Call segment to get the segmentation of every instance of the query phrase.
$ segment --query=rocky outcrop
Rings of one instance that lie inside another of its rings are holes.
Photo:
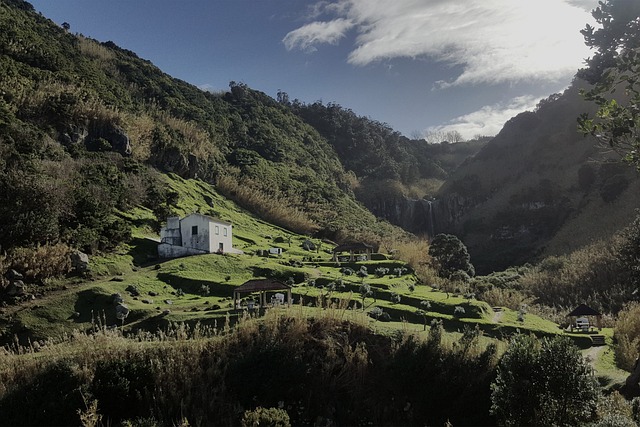
[[[377,200],[367,207],[376,215],[415,234],[432,237],[439,233],[452,231],[459,223],[460,219],[464,213],[477,204],[475,200],[455,194],[451,194],[442,199],[411,199],[404,197],[398,197],[388,200]]]
[[[60,134],[60,142],[64,145],[68,146],[77,145],[84,145],[88,150],[95,151],[102,151],[106,150],[115,151],[125,156],[129,156],[132,152],[132,148],[130,139],[124,130],[118,126],[113,124],[108,124],[100,125],[86,121],[84,123],[67,125],[66,130]]]

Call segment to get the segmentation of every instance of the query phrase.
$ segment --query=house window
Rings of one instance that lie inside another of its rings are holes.
[[[191,234],[193,235],[197,235],[198,233],[198,226],[192,226],[191,229]]]
[[[219,226],[216,225],[215,228],[215,234],[218,235],[219,235]]]
[[[225,226],[223,229],[223,234],[226,238],[227,234],[227,229]]]

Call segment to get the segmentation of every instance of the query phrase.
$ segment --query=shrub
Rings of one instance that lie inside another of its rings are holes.
[[[640,303],[636,302],[631,302],[624,306],[624,308],[619,312],[615,327],[614,337],[616,342],[615,351],[616,362],[619,367],[628,371],[632,371],[634,367],[637,355],[640,350]]]
[[[149,411],[144,409],[147,396],[154,391],[154,375],[149,365],[139,360],[130,359],[128,360],[115,360],[99,362],[96,366],[94,378],[91,387],[91,391],[99,403],[100,413],[114,423],[124,419],[130,419],[140,415],[147,416]]]
[[[8,261],[13,269],[23,273],[26,278],[33,280],[42,280],[60,276],[68,273],[71,269],[71,255],[72,249],[68,246],[61,243],[53,245],[39,245],[34,248],[17,248],[10,252]]]
[[[374,272],[376,276],[381,278],[388,274],[389,270],[389,268],[379,267],[380,268],[376,268]]]
[[[579,425],[587,421],[594,411],[599,394],[598,383],[593,375],[592,370],[579,351],[567,337],[544,338],[540,342],[534,335],[518,335],[511,342],[499,364],[496,377],[491,386],[492,412],[503,425]]]
[[[290,420],[288,413],[284,409],[274,408],[266,408],[258,407],[253,410],[248,410],[244,412],[241,422],[242,427],[257,427],[261,426],[276,427],[291,427]]]
[[[463,317],[466,312],[463,306],[455,306],[454,309],[454,316],[459,317]]]
[[[0,412],[2,416],[0,424],[5,425],[78,425],[80,420],[75,410],[84,407],[82,394],[83,386],[83,380],[67,361],[55,362],[38,373],[0,400]]]

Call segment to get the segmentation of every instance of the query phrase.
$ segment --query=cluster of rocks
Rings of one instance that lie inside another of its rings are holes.
[[[26,292],[25,283],[24,285],[23,279],[24,279],[23,275],[16,271],[17,270],[9,269],[5,275],[5,277],[9,283],[5,290],[6,294],[11,297],[17,297],[24,296]]]
[[[126,319],[130,312],[130,310],[124,302],[124,299],[120,293],[115,293],[111,296],[112,302],[115,306],[115,310],[116,318],[122,322]]]

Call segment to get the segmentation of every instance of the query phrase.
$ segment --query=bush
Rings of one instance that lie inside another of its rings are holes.
[[[559,336],[538,340],[534,335],[518,335],[513,339],[498,366],[497,375],[491,386],[492,412],[503,425],[581,425],[590,418],[595,409],[599,394],[598,385],[591,368],[569,338]]]
[[[82,394],[83,386],[83,380],[67,361],[61,361],[49,366],[0,400],[0,411],[1,415],[0,424],[5,425],[78,425],[80,421],[76,411],[84,406]]]
[[[96,365],[95,373],[91,388],[93,394],[98,401],[100,413],[114,423],[125,419],[129,419],[139,416],[149,416],[149,404],[146,399],[154,390],[154,375],[150,367],[142,361],[129,359],[131,360],[115,360],[100,362]]]
[[[257,427],[261,426],[276,427],[291,427],[290,420],[288,413],[284,409],[272,408],[266,408],[258,407],[253,410],[248,410],[244,412],[241,422],[242,427]]]
[[[72,249],[68,246],[61,243],[53,245],[39,245],[34,248],[17,248],[10,252],[8,260],[12,268],[22,273],[27,278],[33,280],[44,280],[49,278],[58,277],[70,272],[71,268],[71,255]]]
[[[614,335],[615,339],[615,355],[617,364],[619,367],[628,371],[632,371],[635,365],[636,358],[640,349],[640,303],[636,302],[626,304],[623,309],[619,312],[615,327]]]

